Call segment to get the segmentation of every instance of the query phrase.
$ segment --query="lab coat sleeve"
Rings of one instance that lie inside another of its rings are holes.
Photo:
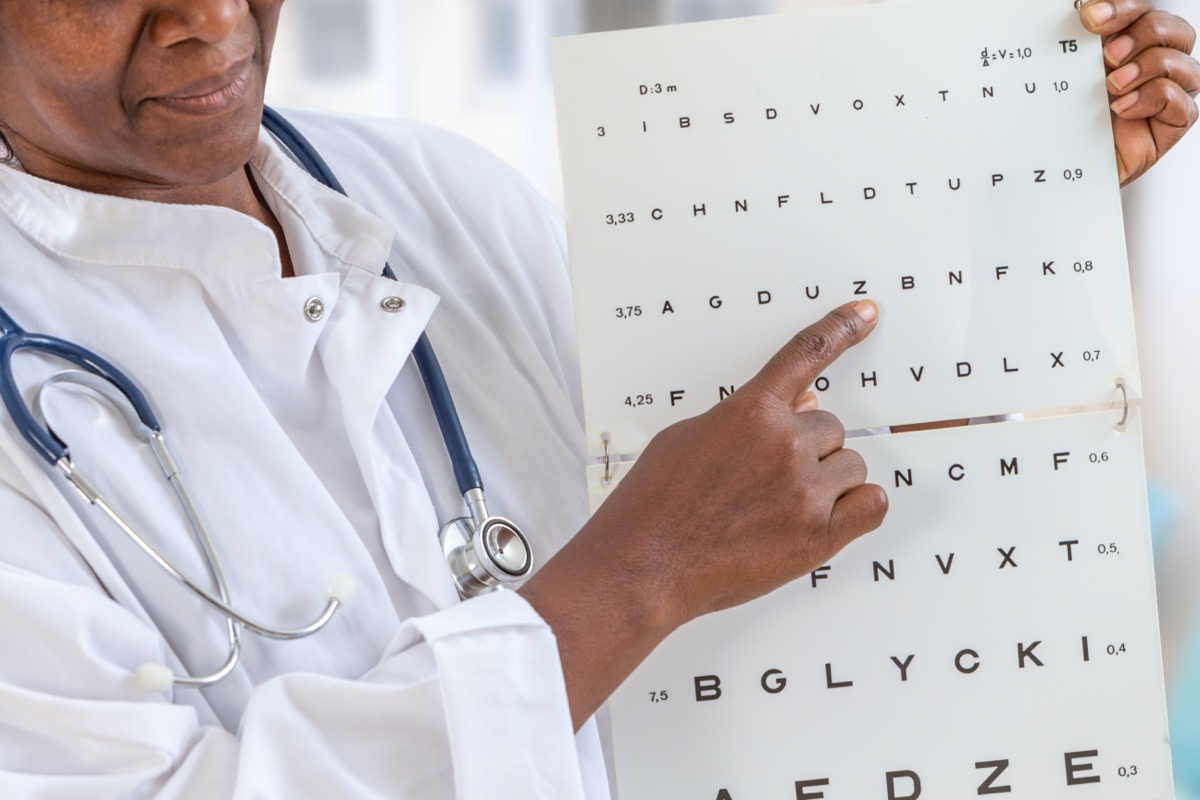
[[[515,593],[497,593],[404,624],[377,667],[355,682],[310,674],[284,674],[254,689],[237,734],[200,723],[195,708],[160,695],[147,696],[134,686],[133,673],[144,662],[164,663],[165,645],[155,630],[95,588],[5,565],[0,568],[0,797],[11,798],[338,798],[582,798],[584,794],[555,640],[541,618]],[[4,525],[38,523],[38,509],[0,486]],[[41,519],[45,537],[56,537]]]

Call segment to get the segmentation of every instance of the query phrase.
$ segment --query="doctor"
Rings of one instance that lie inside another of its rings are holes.
[[[584,453],[560,226],[551,211],[504,168],[455,137],[410,125],[296,114],[295,120],[341,176],[353,201],[318,186],[258,124],[279,0],[2,0],[0,17],[0,126],[13,156],[0,171],[0,304],[26,328],[79,342],[118,363],[150,396],[220,552],[235,606],[281,624],[311,618],[333,573],[353,575],[358,592],[322,633],[284,644],[246,634],[238,668],[211,688],[146,692],[134,678],[141,664],[160,664],[180,675],[213,672],[228,650],[224,621],[149,562],[38,460],[5,416],[0,435],[0,796],[84,798],[605,798],[607,790],[592,713],[658,642],[687,619],[752,599],[808,571],[881,522],[887,505],[833,417],[817,410],[808,383],[877,324],[872,303],[849,304],[800,334],[730,401],[655,438],[630,481],[588,522],[578,456]],[[424,329],[440,354],[495,511],[521,522],[543,564],[523,589],[459,602],[435,535],[441,523],[463,513],[448,459],[410,351]],[[1117,140],[1124,178],[1145,170],[1193,122],[1200,70],[1190,58],[1191,28],[1137,0],[1117,0],[1100,32],[1129,31],[1128,52],[1112,60],[1141,66],[1120,93],[1131,97]],[[63,390],[46,396],[47,415],[75,458],[148,537],[196,575],[205,561],[150,457],[88,393]],[[13,363],[27,398],[60,365],[34,354]],[[389,261],[400,282],[378,277]]]

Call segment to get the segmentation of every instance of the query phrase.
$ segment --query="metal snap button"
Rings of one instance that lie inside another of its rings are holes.
[[[318,322],[323,318],[325,311],[325,305],[321,299],[317,297],[312,297],[307,300],[304,306],[304,313],[307,319],[311,322]]]
[[[392,296],[384,299],[381,303],[381,307],[386,311],[390,313],[396,313],[402,311],[406,308],[406,302],[403,298]]]

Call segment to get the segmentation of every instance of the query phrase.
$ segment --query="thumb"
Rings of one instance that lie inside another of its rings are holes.
[[[875,303],[869,300],[849,303],[834,310],[793,337],[744,388],[763,392],[790,406],[821,374],[849,348],[865,339],[875,327],[879,312]]]

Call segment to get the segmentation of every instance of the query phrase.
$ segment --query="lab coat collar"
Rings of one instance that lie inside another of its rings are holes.
[[[275,191],[278,201],[286,203],[292,208],[318,246],[330,256],[349,267],[365,270],[373,277],[381,275],[397,231],[392,226],[338,192],[328,188],[299,165],[280,143],[263,128],[260,132],[259,144],[250,162],[251,167]]]
[[[84,264],[141,266],[168,269],[197,270],[243,280],[275,280],[282,274],[275,237],[267,227],[239,212],[215,206],[185,206],[95,194],[50,182],[10,167],[0,167],[0,211],[37,243],[59,257]],[[309,176],[264,129],[251,159],[251,168],[276,191],[279,199],[294,210],[321,249],[345,265],[379,274],[385,264],[396,231],[382,220]]]

